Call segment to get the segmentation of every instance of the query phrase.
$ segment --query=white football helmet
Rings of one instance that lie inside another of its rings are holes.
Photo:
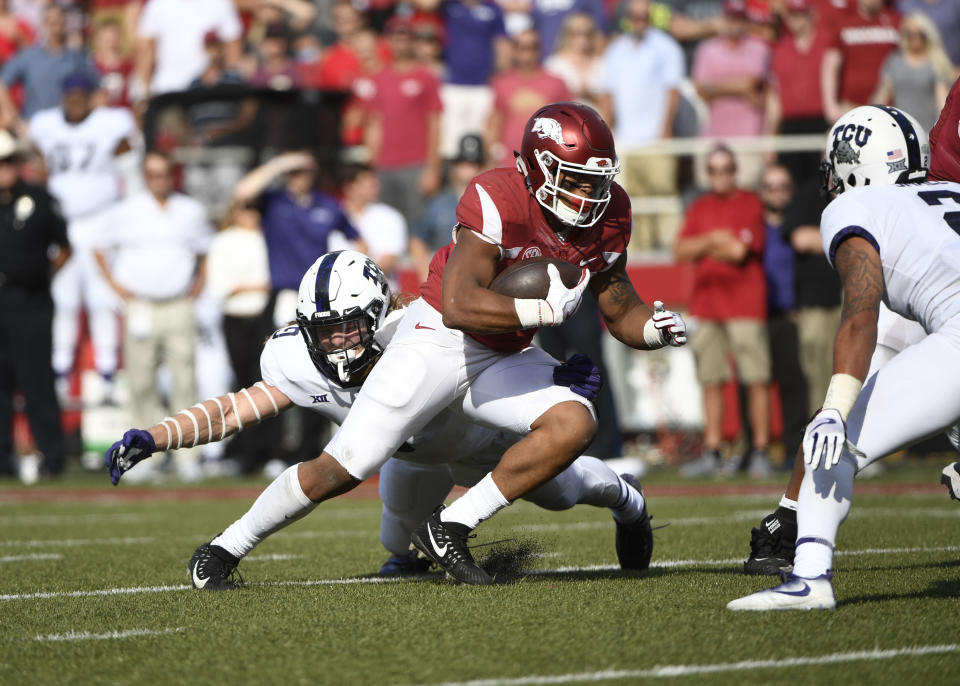
[[[852,188],[868,185],[887,185],[899,183],[920,182],[926,179],[930,154],[928,136],[917,120],[906,112],[890,106],[868,105],[854,108],[838,120],[830,130],[821,167],[824,192],[841,193]]]
[[[301,280],[298,295],[297,320],[313,363],[324,376],[343,386],[359,385],[363,380],[356,380],[357,375],[378,358],[383,348],[374,340],[374,335],[387,316],[391,295],[385,275],[372,259],[355,250],[343,250],[325,254],[314,263]]]

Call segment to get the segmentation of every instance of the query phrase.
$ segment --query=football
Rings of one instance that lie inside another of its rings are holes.
[[[553,257],[537,257],[518,262],[510,266],[496,276],[489,286],[492,291],[515,298],[523,298],[542,299],[546,297],[549,287],[549,278],[547,272],[548,265],[552,264],[557,267],[562,281],[566,287],[571,288],[577,284],[581,275],[581,269],[570,263]]]

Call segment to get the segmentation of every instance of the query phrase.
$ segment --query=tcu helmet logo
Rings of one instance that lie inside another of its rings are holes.
[[[540,248],[536,246],[533,246],[526,249],[522,254],[520,259],[522,260],[535,258],[540,257],[542,253]]]
[[[552,140],[561,145],[566,145],[563,136],[562,128],[559,122],[552,118],[542,117],[535,119],[531,132],[538,134],[539,138],[543,139],[547,138]]]
[[[856,125],[851,123],[841,126],[837,126],[833,132],[833,137],[835,144],[842,142],[852,142],[861,147],[865,146],[872,134],[872,130],[862,125]]]

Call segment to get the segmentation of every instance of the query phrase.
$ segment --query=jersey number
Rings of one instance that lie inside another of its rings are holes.
[[[943,205],[941,201],[947,199],[951,200],[956,204],[960,204],[960,193],[952,190],[934,190],[922,191],[918,193],[919,197],[930,206],[938,206]],[[960,211],[954,211],[943,214],[943,218],[953,231],[960,234]]]
[[[299,325],[291,325],[277,331],[270,337],[273,339],[277,339],[282,337],[295,336],[299,334]]]

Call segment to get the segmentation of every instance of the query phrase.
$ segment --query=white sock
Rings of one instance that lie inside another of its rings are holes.
[[[831,571],[833,554],[838,528],[850,512],[853,482],[856,471],[855,459],[845,450],[840,461],[829,470],[821,469],[806,472],[799,493],[797,515],[798,534],[793,574],[805,578],[814,578]]]
[[[797,501],[791,499],[784,495],[781,499],[778,506],[790,510],[797,512]]]
[[[451,505],[443,510],[440,514],[441,521],[461,523],[471,529],[475,528],[481,522],[491,517],[497,512],[510,504],[504,497],[492,479],[492,475],[488,473],[481,481],[471,488]]]
[[[305,494],[300,484],[298,476],[298,465],[295,464],[284,471],[263,491],[246,513],[212,541],[213,544],[221,547],[241,559],[266,537],[303,517],[313,510],[316,505]]]
[[[581,456],[570,467],[578,477],[580,484],[580,493],[575,503],[609,508],[616,522],[626,523],[636,521],[641,515],[645,502],[639,491],[631,486],[604,462],[591,456]]]

